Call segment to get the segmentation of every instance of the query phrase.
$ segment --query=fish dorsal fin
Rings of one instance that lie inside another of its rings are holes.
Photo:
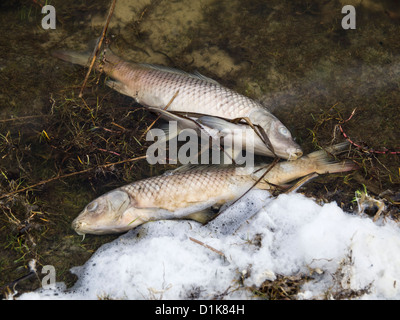
[[[215,85],[219,85],[220,84],[216,81],[201,74],[197,71],[193,73],[189,73],[181,70],[170,67],[159,65],[143,63],[138,64],[138,65],[143,67],[148,68],[155,70],[171,73],[175,74],[182,75],[196,79],[202,80]]]
[[[216,85],[220,85],[217,81],[211,78],[207,77],[203,75],[197,71],[193,71],[195,72],[191,75],[194,76],[200,79],[204,80],[208,82]]]

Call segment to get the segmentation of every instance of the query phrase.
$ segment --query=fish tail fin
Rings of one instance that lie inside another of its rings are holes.
[[[83,66],[89,66],[90,60],[94,53],[93,48],[97,48],[99,39],[94,39],[88,43],[87,50],[85,51],[59,50],[52,51],[52,55],[64,61]],[[96,62],[95,63],[95,68],[98,69],[101,62],[102,68],[106,73],[110,73],[114,68],[117,64],[122,63],[122,59],[115,55],[108,47],[106,51],[103,51],[105,45],[102,45],[99,49]]]
[[[341,143],[336,145],[326,148],[326,150],[320,150],[312,153],[306,156],[313,162],[316,169],[315,172],[319,174],[345,172],[355,170],[359,167],[353,162],[351,160],[337,161],[333,159],[332,155],[334,156],[340,153],[345,150],[349,143]]]
[[[337,173],[355,170],[359,168],[355,163],[350,160],[345,160],[341,161],[336,159],[333,157],[346,149],[346,145],[342,144],[339,144],[334,146],[330,147],[325,150],[321,150],[314,152],[295,160],[279,162],[275,164],[272,168],[263,166],[257,168],[257,169],[253,174],[258,180],[265,171],[259,169],[264,169],[269,170],[265,177],[266,183],[264,187],[268,189],[270,185],[281,185],[306,176],[305,180],[300,182],[300,185],[314,177],[316,174],[320,175],[330,173]]]
[[[52,51],[52,55],[58,58],[67,62],[84,66],[88,65],[90,56],[92,54],[89,52],[81,52],[62,50]]]

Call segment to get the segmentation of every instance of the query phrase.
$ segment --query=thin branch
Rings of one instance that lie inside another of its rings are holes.
[[[161,114],[160,113],[157,117],[144,132],[139,139],[139,141],[142,140],[142,139],[147,133],[154,125],[159,119],[161,116]],[[167,110],[168,108],[172,103],[175,99],[178,94],[179,94],[179,90],[176,91],[176,92],[168,103],[164,108],[163,110]]]
[[[226,259],[226,256],[220,251],[200,241],[191,237],[189,237],[190,240],[196,243],[201,245],[206,248],[218,254],[224,258]]]
[[[17,190],[11,192],[6,194],[0,195],[0,199],[2,199],[13,195],[22,192],[26,191],[53,181],[85,173],[93,170],[99,168],[105,168],[114,165],[122,164],[123,163],[135,161],[147,158],[147,155],[143,156],[141,156],[116,162],[90,168],[84,170],[63,175],[59,175],[55,177],[48,179],[27,187]]]
[[[103,28],[102,34],[99,40],[97,45],[94,50],[92,55],[93,55],[88,71],[86,75],[80,91],[79,98],[82,98],[83,94],[83,91],[86,86],[90,73],[93,67],[98,55],[104,39],[106,33],[115,7],[116,1],[117,0],[113,0],[113,1],[110,7],[109,14],[108,14],[106,22]]]
[[[0,120],[0,123],[8,122],[13,121],[22,121],[37,118],[46,117],[50,115],[31,115],[32,116],[15,117],[17,118],[4,119]]]

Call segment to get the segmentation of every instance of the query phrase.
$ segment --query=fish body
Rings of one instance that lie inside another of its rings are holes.
[[[182,167],[162,175],[137,181],[109,192],[92,201],[73,222],[72,226],[78,234],[103,234],[124,232],[148,221],[170,219],[192,219],[204,223],[212,219],[218,212],[222,205],[236,200],[252,187],[259,189],[271,190],[274,186],[284,184],[313,173],[321,174],[347,171],[355,169],[353,163],[348,161],[340,162],[331,162],[326,152],[321,150],[295,160],[279,162],[271,168],[267,165],[253,167],[225,166],[206,166]],[[265,170],[269,170],[263,178]]]
[[[301,147],[294,141],[290,132],[278,119],[258,102],[221,85],[215,81],[199,74],[191,74],[171,68],[146,64],[132,63],[125,61],[108,50],[104,57],[94,65],[115,80],[108,80],[106,84],[121,93],[134,98],[138,102],[146,106],[163,109],[168,105],[168,111],[195,113],[223,118],[230,120],[242,118],[248,119],[253,125],[261,127],[268,138],[273,150],[272,154],[285,159],[294,160],[302,155]],[[52,53],[58,58],[81,65],[87,65],[89,54],[64,51],[59,51]]]

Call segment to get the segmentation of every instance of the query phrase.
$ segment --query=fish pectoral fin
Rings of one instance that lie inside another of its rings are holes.
[[[160,115],[160,117],[167,121],[176,121],[177,123],[178,129],[182,130],[188,128],[192,129],[197,130],[201,128],[196,122],[196,120],[190,118],[185,116],[178,113],[171,112],[166,110],[154,107],[148,106],[147,105],[147,109],[154,113],[156,113]]]
[[[205,224],[216,217],[220,212],[220,210],[221,206],[214,206],[207,208],[197,212],[192,213],[184,217],[184,219],[187,219],[196,221],[202,224]]]
[[[315,178],[319,176],[317,173],[312,173],[302,178],[291,186],[284,192],[286,193],[295,192],[301,187],[308,182]]]
[[[163,138],[161,138],[160,142],[166,142],[168,141],[176,138],[182,130],[180,128],[174,127],[170,127],[168,124],[164,125],[164,124],[159,127],[164,133],[165,137]]]
[[[225,119],[219,117],[209,116],[202,116],[197,120],[199,123],[222,132],[224,130],[236,130],[241,128],[241,127]]]
[[[129,96],[131,96],[132,95],[128,92],[126,87],[122,82],[114,80],[107,80],[106,83],[106,85],[122,94]]]

